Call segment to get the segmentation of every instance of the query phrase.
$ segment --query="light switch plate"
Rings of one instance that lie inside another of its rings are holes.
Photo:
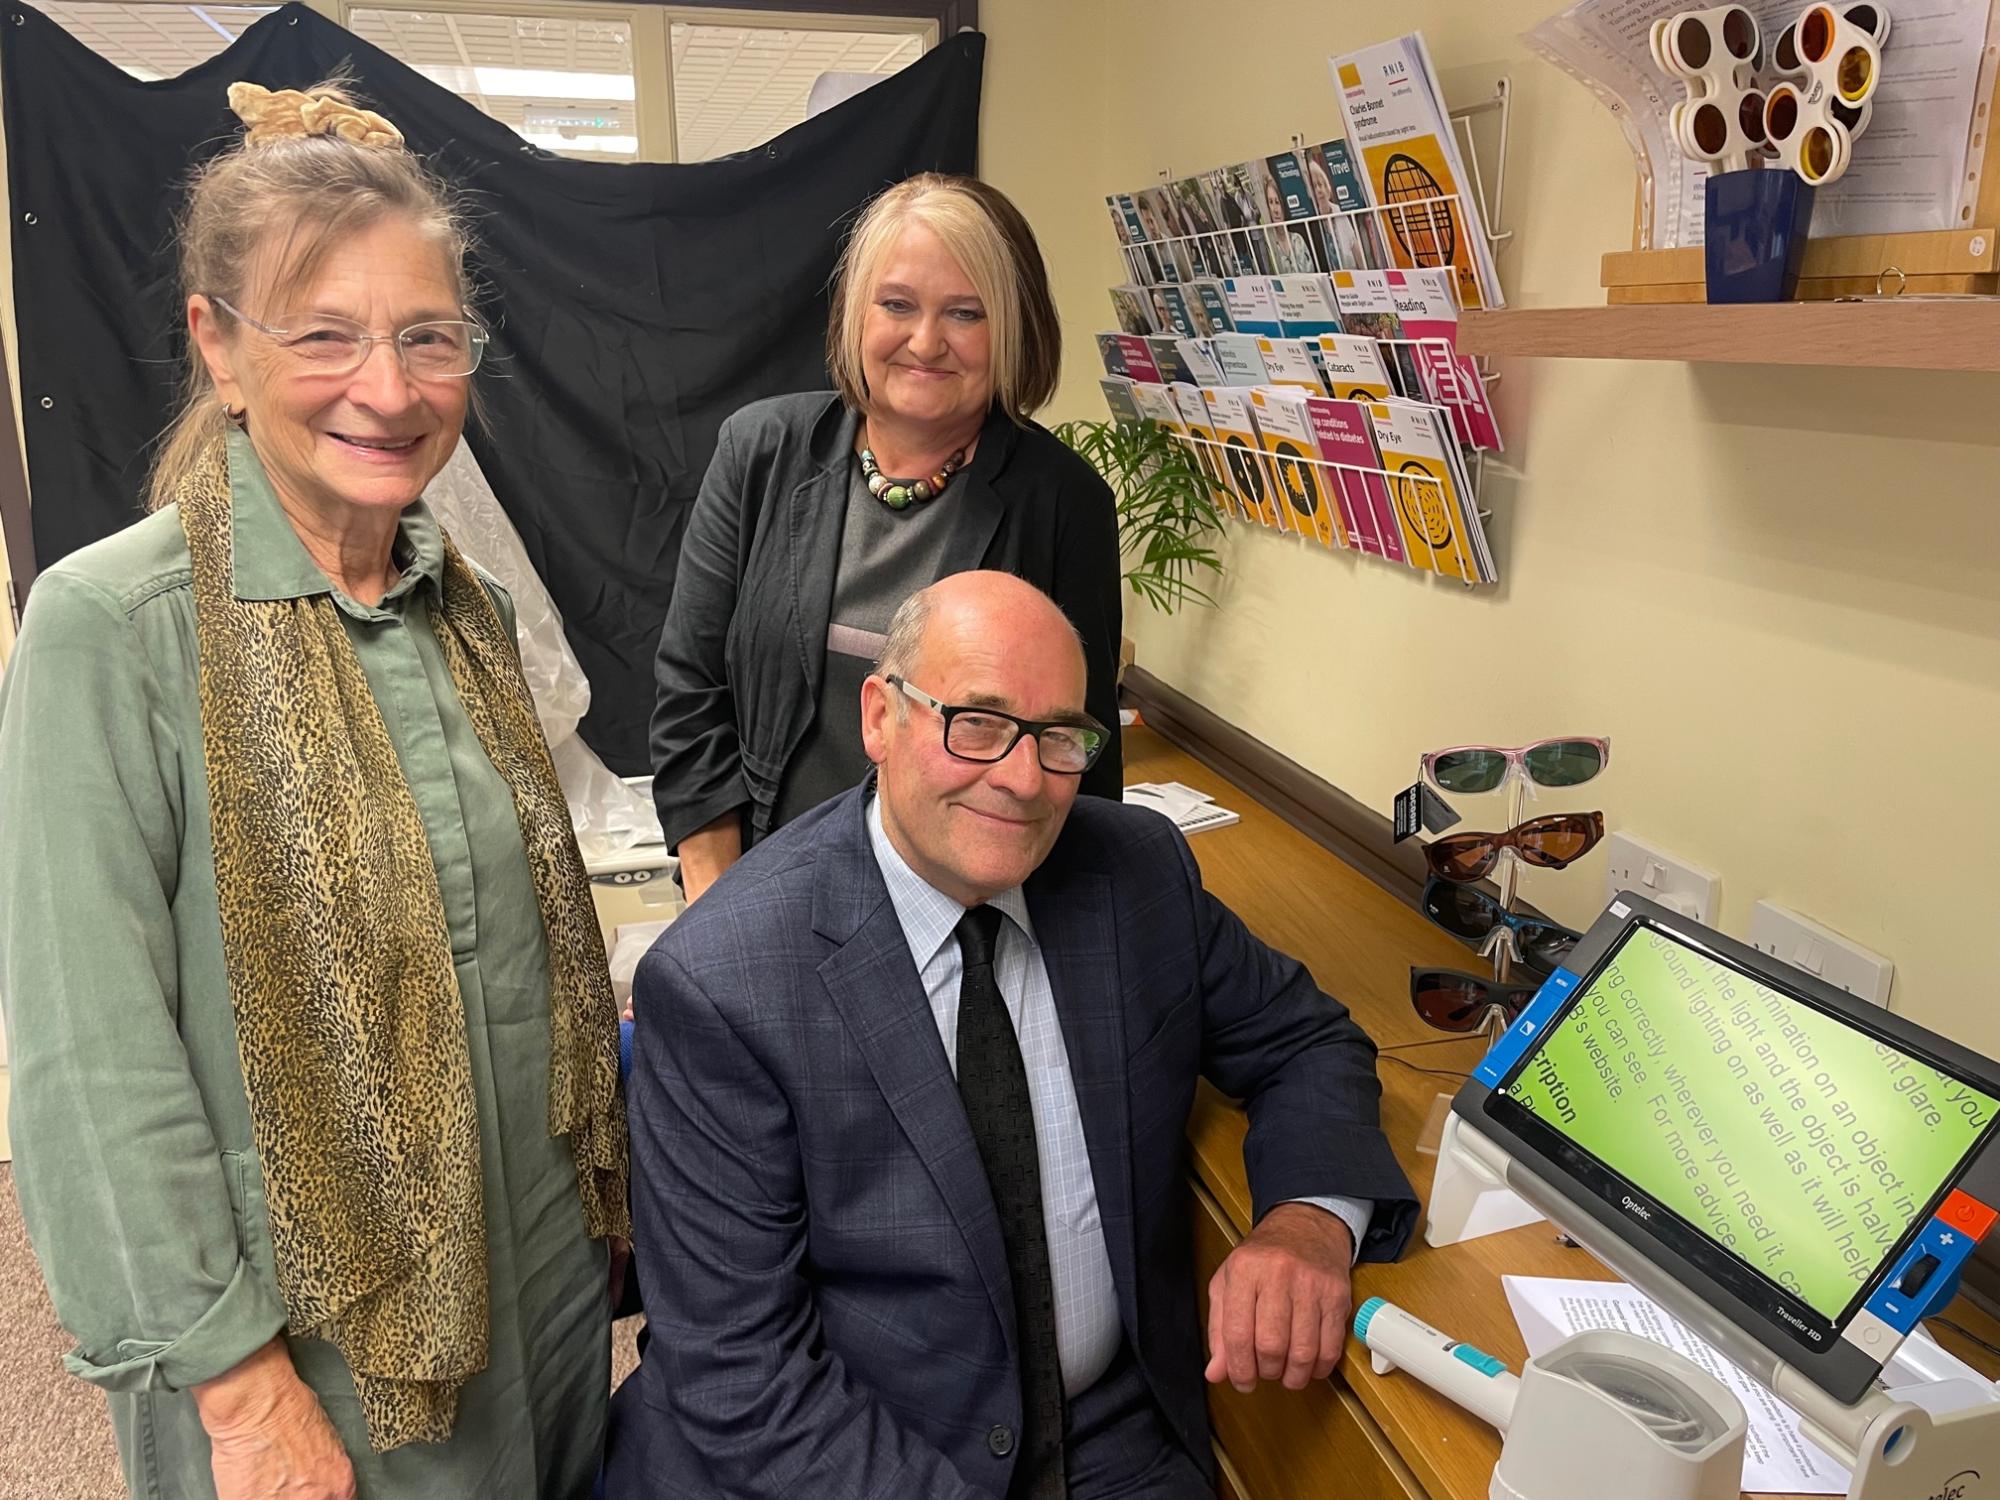
[[[1677,910],[1699,922],[1712,925],[1719,906],[1720,875],[1689,862],[1629,833],[1616,833],[1607,840],[1607,899],[1628,890]]]
[[[1893,984],[1894,962],[1787,908],[1767,900],[1755,904],[1750,931],[1751,946],[1863,1000],[1887,1007]]]

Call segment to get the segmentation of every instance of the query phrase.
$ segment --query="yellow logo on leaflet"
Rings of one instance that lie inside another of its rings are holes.
[[[1358,67],[1351,63],[1342,63],[1339,69],[1339,80],[1341,87],[1349,89],[1359,87],[1361,83]]]

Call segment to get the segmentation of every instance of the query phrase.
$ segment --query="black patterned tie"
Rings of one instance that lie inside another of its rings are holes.
[[[995,941],[1004,915],[995,907],[981,906],[968,911],[955,930],[963,960],[956,1052],[959,1088],[996,1206],[1014,1297],[1024,1417],[1010,1497],[1026,1500],[1061,1500],[1067,1493],[1064,1471],[1064,1395],[1031,1100],[1018,1039],[994,972]],[[1005,1441],[1000,1428],[988,1440]]]

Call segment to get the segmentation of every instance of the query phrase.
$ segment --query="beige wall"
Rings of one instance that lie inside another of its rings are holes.
[[[1222,609],[1166,618],[1129,602],[1127,625],[1144,666],[1380,811],[1412,777],[1418,752],[1436,744],[1606,732],[1615,740],[1614,766],[1584,799],[1544,794],[1543,810],[1582,805],[1724,875],[1720,926],[1742,935],[1761,896],[1795,907],[1897,961],[1894,1008],[1989,1054],[2000,1054],[2000,934],[1986,852],[2000,849],[2000,495],[2000,377],[1590,361],[1506,361],[1499,397],[1510,450],[1488,477],[1502,585],[1478,592],[1261,533],[1232,534]],[[987,174],[1021,200],[1049,251],[1072,353],[1054,417],[1101,414],[1088,335],[1106,325],[1118,262],[1102,195],[1336,131],[1325,55],[1421,26],[1454,104],[1476,99],[1504,72],[1516,87],[1502,276],[1514,306],[1595,304],[1598,253],[1629,243],[1632,163],[1609,113],[1516,41],[1556,0],[1410,0],[1402,6],[1273,0],[984,0],[990,44],[982,137]],[[1603,905],[1602,852],[1566,872],[1531,872],[1524,893],[1557,917],[1583,924]],[[1466,799],[1467,827],[1495,827],[1497,798]]]

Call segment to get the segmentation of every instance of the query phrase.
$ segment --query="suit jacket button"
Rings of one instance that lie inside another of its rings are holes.
[[[1004,1425],[995,1425],[990,1429],[987,1439],[989,1450],[995,1457],[1005,1457],[1013,1450],[1015,1439],[1012,1429]]]

